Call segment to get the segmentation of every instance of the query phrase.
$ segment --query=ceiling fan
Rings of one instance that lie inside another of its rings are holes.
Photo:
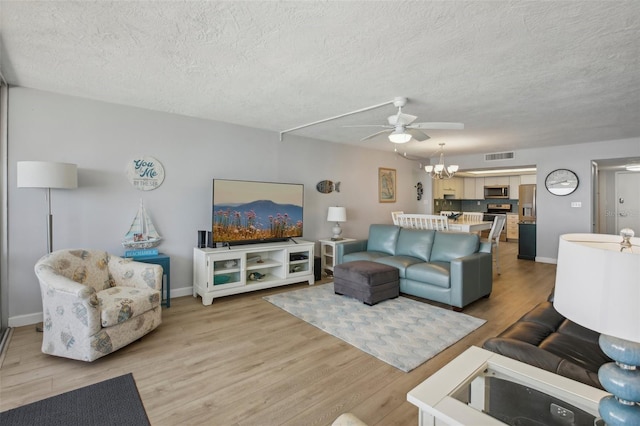
[[[413,123],[417,118],[416,116],[403,113],[401,108],[407,104],[407,98],[401,97],[396,97],[392,103],[398,108],[397,114],[387,117],[388,124],[370,125],[352,125],[343,127],[383,127],[385,129],[362,138],[361,141],[367,140],[384,133],[389,133],[389,140],[394,143],[408,143],[412,138],[418,141],[424,141],[431,138],[421,130],[459,130],[464,129],[464,123],[446,122],[429,122]]]

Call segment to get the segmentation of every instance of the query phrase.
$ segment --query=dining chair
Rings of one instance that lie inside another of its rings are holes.
[[[398,216],[403,214],[403,211],[392,211],[391,214],[394,226],[395,225],[399,225],[398,218]]]
[[[485,213],[479,212],[463,212],[462,215],[462,219],[469,222],[480,222],[483,220],[484,214]]]
[[[500,236],[504,227],[506,220],[506,215],[496,215],[494,219],[493,224],[491,229],[487,240],[491,245],[491,250],[493,255],[495,253],[494,259],[496,263],[496,269],[499,276],[501,274],[499,262],[499,248]]]

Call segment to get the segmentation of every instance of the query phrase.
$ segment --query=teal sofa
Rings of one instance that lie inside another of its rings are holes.
[[[492,290],[492,257],[490,244],[481,242],[476,234],[429,230],[420,230],[403,228],[393,225],[374,224],[370,226],[368,239],[348,242],[336,245],[336,264],[359,260],[373,261],[396,267],[399,271],[400,292],[449,305],[458,311],[467,305],[483,297],[488,297]]]

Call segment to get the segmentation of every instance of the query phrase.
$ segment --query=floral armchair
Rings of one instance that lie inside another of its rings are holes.
[[[41,258],[34,267],[40,283],[43,306],[43,338],[42,351],[48,354],[86,361],[92,361],[117,350],[138,339],[158,327],[161,322],[161,291],[163,271],[161,266],[138,262],[111,255],[105,251],[76,249],[56,251]]]

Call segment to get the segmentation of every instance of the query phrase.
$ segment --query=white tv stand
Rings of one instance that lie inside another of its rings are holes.
[[[311,285],[314,284],[314,273],[313,269],[314,255],[314,243],[302,240],[243,245],[220,248],[194,248],[193,277],[193,297],[201,296],[203,305],[211,305],[214,298],[306,281]],[[257,280],[257,275],[263,276]]]

